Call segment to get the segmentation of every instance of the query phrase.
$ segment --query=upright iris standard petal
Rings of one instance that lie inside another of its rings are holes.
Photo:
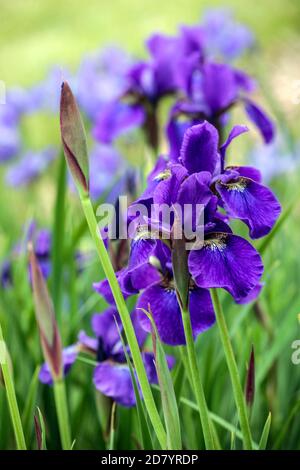
[[[258,284],[263,271],[263,266],[261,258],[259,254],[250,243],[241,237],[227,233],[212,233],[206,236],[204,246],[199,250],[192,250],[189,255],[188,263],[190,272],[198,286],[208,288],[224,288],[237,300],[245,296]]]
[[[235,125],[231,130],[226,140],[222,146],[220,148],[220,152],[223,163],[224,162],[226,154],[227,149],[230,144],[235,138],[249,130],[246,126],[242,125]]]
[[[205,121],[204,123],[190,127],[185,133],[181,149],[181,154],[182,162],[189,172],[190,174],[202,171],[208,171],[213,174],[219,161],[218,146],[218,138],[219,140],[217,129],[209,123]]]
[[[203,93],[205,97],[205,100],[209,108],[212,115],[213,115],[229,107],[236,99],[238,95],[238,87],[235,76],[234,70],[227,64],[212,63],[207,62],[203,68]]]
[[[126,364],[119,364],[109,361],[105,361],[97,365],[94,370],[93,379],[96,389],[105,395],[111,398],[118,403],[126,407],[130,407],[135,405],[135,396],[129,368]]]
[[[226,167],[225,171],[232,170],[230,171],[235,171],[239,173],[239,175],[244,177],[249,178],[259,183],[262,181],[262,176],[261,172],[257,168],[248,166],[228,166],[230,167]]]
[[[248,226],[250,230],[250,234],[251,238],[259,238],[269,233],[276,221],[281,211],[281,207],[277,199],[270,189],[248,178],[241,177],[234,180],[224,183],[220,181],[216,183],[216,189],[221,197],[225,207],[228,210],[230,217],[242,219]]]
[[[167,344],[172,345],[176,345],[185,344],[185,339],[180,308],[177,299],[175,289],[170,287],[165,287],[161,284],[156,284],[146,289],[140,296],[137,303],[137,309],[150,310],[157,328],[161,340]],[[196,287],[190,291],[190,309],[191,319],[194,337],[214,324],[214,314],[209,292],[205,289],[200,289]],[[151,323],[145,313],[141,312],[141,324],[146,331],[151,332]]]
[[[275,133],[275,129],[274,124],[268,116],[258,105],[247,99],[245,102],[245,109],[249,117],[257,127],[261,133],[265,143],[270,143],[273,139]]]

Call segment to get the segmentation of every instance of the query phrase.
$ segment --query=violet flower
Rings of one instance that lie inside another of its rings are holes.
[[[5,179],[7,184],[16,188],[29,184],[41,175],[55,158],[58,152],[52,147],[48,147],[40,151],[32,152],[34,151],[29,151],[23,154],[23,156],[14,164],[9,167],[7,171]]]
[[[131,407],[135,405],[135,396],[129,367],[126,360],[122,343],[119,334],[122,330],[122,325],[117,310],[113,307],[111,307],[100,314],[94,314],[92,318],[92,329],[95,337],[90,337],[83,331],[79,332],[77,345],[66,348],[63,352],[63,361],[65,375],[69,371],[72,365],[76,361],[79,351],[86,352],[93,355],[98,364],[93,371],[93,381],[96,389],[105,395],[111,398],[117,403],[127,407]],[[154,362],[154,353],[144,351],[142,354],[146,370],[150,383],[158,383]],[[138,319],[139,312],[135,311],[131,315],[137,338],[140,347],[142,348],[146,340],[147,334],[140,326]],[[52,384],[52,380],[48,365],[44,364],[40,371],[39,377],[41,382],[50,385]],[[174,365],[174,359],[168,356],[168,361],[170,368]]]

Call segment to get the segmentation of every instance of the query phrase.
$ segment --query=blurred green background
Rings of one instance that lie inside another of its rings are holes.
[[[205,8],[225,6],[232,8],[237,19],[243,22],[253,29],[256,34],[265,54],[271,55],[276,64],[286,54],[293,52],[300,25],[300,4],[298,0],[265,0],[261,2],[230,0],[224,2],[217,0],[177,0],[173,2],[164,2],[160,0],[114,0],[110,1],[98,0],[81,1],[77,0],[0,0],[1,18],[0,49],[1,79],[10,84],[29,84],[43,77],[50,64],[77,65],[83,53],[108,43],[117,43],[135,53],[143,53],[143,40],[154,31],[174,32],[179,23],[196,23]]]

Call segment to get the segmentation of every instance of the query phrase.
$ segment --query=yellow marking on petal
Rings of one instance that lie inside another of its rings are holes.
[[[169,169],[165,169],[165,170],[156,175],[153,179],[153,181],[159,181],[157,182],[168,179],[171,175],[171,170]]]

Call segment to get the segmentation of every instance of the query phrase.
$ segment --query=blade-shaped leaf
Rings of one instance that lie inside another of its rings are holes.
[[[270,430],[271,422],[271,414],[270,412],[265,423],[260,440],[259,445],[259,450],[265,450],[267,445]]]
[[[163,348],[161,343],[159,337],[152,315],[143,309],[144,313],[147,315],[151,322],[153,331],[152,337],[153,341],[153,346],[155,357],[155,364],[161,395],[162,405],[166,427],[167,435],[167,445],[169,450],[182,450],[182,445],[180,423],[179,415],[175,392],[171,375]]]

